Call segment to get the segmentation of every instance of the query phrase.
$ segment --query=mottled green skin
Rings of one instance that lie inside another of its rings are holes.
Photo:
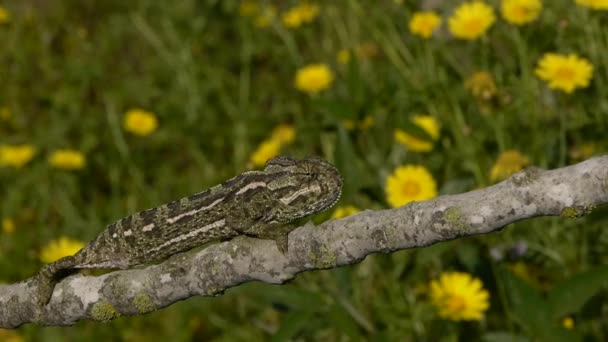
[[[60,279],[76,269],[93,268],[124,269],[143,264],[164,260],[170,256],[210,242],[227,240],[240,235],[276,240],[278,247],[284,254],[287,250],[287,236],[294,227],[290,223],[300,218],[320,212],[332,206],[340,197],[342,186],[342,178],[334,166],[316,157],[298,160],[282,156],[268,160],[264,171],[246,172],[210,189],[170,203],[134,214],[109,225],[101,234],[73,256],[66,257],[43,267],[37,275],[39,290],[39,302],[43,305],[49,302],[55,284]]]

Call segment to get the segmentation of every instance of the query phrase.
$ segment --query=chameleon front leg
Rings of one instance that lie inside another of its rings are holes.
[[[51,263],[43,266],[35,277],[35,281],[37,286],[37,304],[44,307],[50,301],[55,285],[63,278],[77,271],[74,267],[78,264],[76,256],[68,256]]]
[[[247,233],[247,235],[262,239],[274,240],[280,252],[285,255],[288,251],[288,236],[291,231],[295,228],[295,225],[290,223],[285,224],[281,223],[277,223],[273,224],[267,224],[262,227],[264,228],[258,230],[253,233]]]

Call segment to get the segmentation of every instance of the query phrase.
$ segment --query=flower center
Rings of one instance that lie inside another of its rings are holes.
[[[404,196],[409,196],[409,197],[418,195],[420,191],[420,187],[418,183],[413,181],[405,181],[402,186],[402,191]]]
[[[468,31],[472,32],[476,32],[480,31],[480,28],[482,24],[480,19],[476,18],[474,19],[470,19],[466,22],[465,26]]]
[[[557,68],[556,77],[562,80],[572,80],[574,77],[574,73],[572,68],[569,68],[563,67],[558,69]]]
[[[466,302],[462,296],[460,296],[452,295],[447,298],[446,302],[447,306],[451,312],[460,312],[464,310],[466,305]]]

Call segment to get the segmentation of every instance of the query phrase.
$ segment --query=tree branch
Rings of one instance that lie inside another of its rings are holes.
[[[536,216],[553,216],[576,217],[588,213],[596,206],[608,203],[608,156],[602,156],[571,166],[549,171],[533,168],[527,169],[496,185],[458,195],[448,195],[394,209],[363,212],[343,219],[326,222],[316,227],[310,223],[293,231],[289,237],[289,253],[283,256],[272,241],[240,237],[228,242],[214,244],[200,251],[175,255],[163,263],[144,268],[112,272],[101,276],[86,276],[78,274],[64,279],[55,288],[51,302],[42,309],[35,305],[35,287],[32,278],[16,284],[0,286],[0,327],[13,328],[33,321],[43,325],[70,325],[82,319],[105,321],[124,315],[135,315],[150,312],[195,295],[210,296],[220,294],[226,289],[253,280],[276,284],[283,283],[303,271],[332,268],[355,263],[372,253],[387,252],[428,245],[461,237],[498,231],[508,224]]]

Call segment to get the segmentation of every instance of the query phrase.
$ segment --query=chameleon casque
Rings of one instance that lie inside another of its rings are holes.
[[[104,231],[73,256],[69,256],[42,267],[36,277],[38,288],[38,301],[42,306],[49,302],[55,285],[59,280],[79,269],[123,269],[164,260],[170,256],[210,242],[223,241],[242,235],[258,238],[275,240],[280,252],[287,253],[288,233],[295,228],[293,221],[328,209],[338,201],[342,188],[342,177],[335,167],[322,159],[315,157],[299,160],[284,156],[279,156],[268,161],[263,171],[248,171],[209,189],[155,208],[145,210],[126,217],[108,225]]]

